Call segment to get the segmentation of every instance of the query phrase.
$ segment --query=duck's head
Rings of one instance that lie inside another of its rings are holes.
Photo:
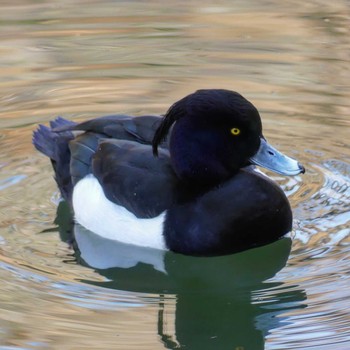
[[[247,100],[236,92],[220,89],[210,89],[208,90],[199,90],[183,98],[172,105],[164,117],[153,138],[153,152],[157,156],[157,148],[161,141],[165,139],[172,125],[169,141],[169,149],[173,168],[176,174],[180,179],[193,184],[205,184],[210,185],[219,183],[231,177],[241,168],[250,164],[256,164],[278,173],[286,175],[295,175],[305,171],[303,167],[295,160],[284,155],[268,144],[262,133],[262,123],[257,109]]]

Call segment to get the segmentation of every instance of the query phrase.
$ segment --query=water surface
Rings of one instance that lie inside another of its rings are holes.
[[[4,2],[0,6],[0,274],[0,349],[245,349],[345,349],[350,347],[350,309],[349,268],[350,132],[349,9],[347,1],[253,1],[176,1],[166,4],[156,1],[23,1]],[[141,114],[162,114],[177,99],[199,88],[226,88],[238,91],[254,103],[261,113],[265,135],[273,145],[301,161],[308,170],[305,175],[288,178],[272,175],[288,194],[294,213],[294,229],[290,236],[269,246],[221,258],[196,258],[137,249],[102,240],[88,232],[76,232],[80,252],[67,242],[70,219],[59,200],[49,162],[31,147],[31,133],[38,123],[46,123],[57,115],[76,120],[114,113]],[[141,256],[148,263],[137,263]],[[58,220],[54,221],[58,207]]]

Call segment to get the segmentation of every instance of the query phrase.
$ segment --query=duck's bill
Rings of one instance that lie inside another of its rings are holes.
[[[251,163],[263,167],[279,174],[286,175],[297,175],[301,173],[305,173],[305,168],[298,162],[296,160],[285,155],[270,145],[268,143],[265,139],[261,138],[260,146],[257,152],[254,156],[250,158]]]

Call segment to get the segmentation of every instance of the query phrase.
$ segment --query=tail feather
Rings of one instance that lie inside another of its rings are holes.
[[[38,128],[38,129],[33,132],[33,137],[32,142],[36,149],[40,152],[49,157],[50,159],[55,160],[55,146],[56,140],[58,135],[52,132],[51,129],[45,126],[40,124]]]
[[[50,127],[39,125],[37,130],[33,132],[33,144],[38,151],[50,158],[55,172],[55,179],[60,190],[62,197],[67,200],[70,201],[72,193],[72,184],[70,170],[70,160],[71,156],[69,146],[69,141],[73,139],[74,137],[72,132],[68,131],[58,133],[52,130],[52,129],[66,125],[74,125],[75,123],[60,117],[57,117],[56,119],[50,122]]]
[[[51,129],[54,129],[65,126],[72,126],[78,124],[74,122],[63,118],[59,116],[55,119],[56,120],[50,121],[50,125]]]

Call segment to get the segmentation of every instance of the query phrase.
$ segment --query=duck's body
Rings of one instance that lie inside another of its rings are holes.
[[[131,244],[162,249],[193,255],[218,255],[236,252],[272,242],[290,231],[292,224],[292,215],[289,203],[283,191],[272,181],[254,171],[249,165],[254,162],[263,165],[261,159],[279,156],[274,149],[268,149],[262,136],[260,117],[255,107],[238,94],[225,90],[200,90],[173,105],[164,118],[151,116],[135,117],[120,115],[99,118],[79,124],[72,123],[59,118],[51,124],[51,129],[41,126],[34,135],[34,145],[42,152],[51,158],[56,174],[56,180],[64,198],[72,204],[76,221],[88,229],[104,237]],[[283,156],[279,162],[288,167],[287,174],[298,174],[304,169],[295,161]],[[279,163],[267,167],[282,173]],[[257,156],[259,150],[266,153],[262,158]],[[73,135],[73,131],[81,131],[79,135]],[[162,142],[170,132],[167,142]]]

